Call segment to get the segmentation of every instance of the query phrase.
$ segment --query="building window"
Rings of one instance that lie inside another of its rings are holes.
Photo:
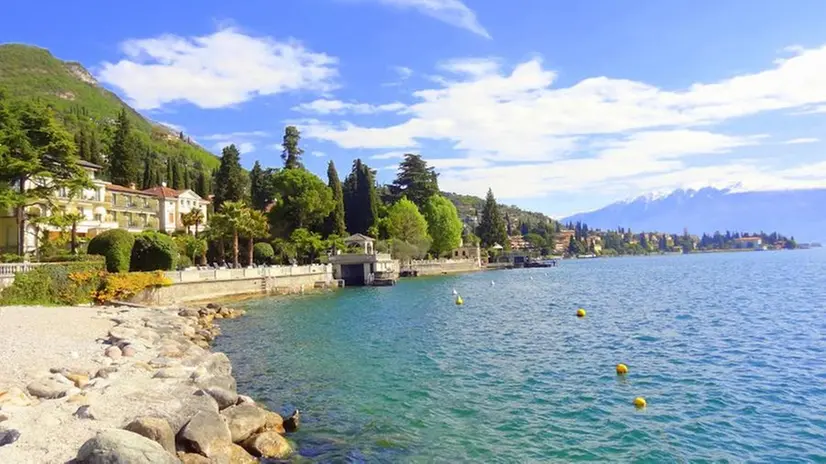
[[[175,223],[174,222],[174,215],[173,213],[169,213],[168,216],[168,222],[171,224]]]
[[[95,214],[94,216],[94,220],[99,222],[103,222],[103,215],[101,214]]]
[[[113,192],[112,197],[112,205],[115,205],[116,204],[117,194],[114,194]]]

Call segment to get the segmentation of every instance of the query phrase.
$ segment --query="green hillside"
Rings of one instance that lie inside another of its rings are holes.
[[[135,143],[142,154],[141,167],[145,163],[164,173],[172,170],[170,166],[174,164],[176,169],[189,173],[185,183],[182,176],[179,188],[183,188],[183,184],[194,184],[200,172],[209,173],[219,165],[219,159],[187,138],[147,119],[131,108],[116,95],[99,85],[91,74],[80,63],[63,61],[55,57],[47,50],[33,46],[17,44],[0,44],[0,88],[9,99],[36,99],[52,107],[68,130],[76,135],[76,142],[80,139],[94,137],[104,156],[109,145],[114,122],[122,109],[126,109],[134,133]]]
[[[557,221],[541,213],[528,211],[523,210],[513,205],[507,205],[499,204],[500,210],[505,216],[509,223],[512,234],[520,234],[521,224],[526,224],[528,228],[532,229],[540,225],[553,225],[558,228],[559,227]],[[442,192],[442,194],[453,202],[464,222],[469,222],[474,218],[479,218],[485,202],[485,200],[475,196],[458,194],[449,192]]]

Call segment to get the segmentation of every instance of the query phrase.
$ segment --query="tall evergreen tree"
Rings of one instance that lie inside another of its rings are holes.
[[[180,168],[180,163],[176,160],[171,160],[172,179],[169,187],[178,190],[182,188],[182,178]]]
[[[257,210],[263,210],[266,206],[269,200],[268,196],[268,192],[265,185],[266,181],[265,173],[260,164],[257,160],[249,174],[250,180],[251,199],[253,208]]]
[[[360,160],[356,158],[351,172],[348,176],[343,186],[343,194],[345,210],[345,218],[346,228],[350,233],[375,234],[378,223],[378,207],[379,201],[375,186],[375,172]]]
[[[301,157],[304,151],[299,147],[300,137],[300,131],[294,126],[287,126],[284,134],[282,146],[283,147],[282,158],[284,162],[285,169],[290,169],[303,168]]]
[[[477,234],[480,238],[481,244],[486,248],[498,244],[504,247],[508,246],[508,238],[505,223],[501,214],[497,203],[491,189],[489,189],[486,198],[482,213],[482,217],[478,229]]]
[[[337,235],[342,238],[346,233],[345,216],[344,197],[342,185],[333,161],[331,160],[328,165],[327,176],[328,174],[328,185],[332,192],[334,207],[330,215],[326,220],[325,231],[327,235]]]
[[[248,200],[248,194],[249,178],[247,174],[240,165],[240,153],[233,143],[222,150],[221,163],[219,168],[214,177],[214,206],[218,211],[225,201],[244,201]]]
[[[405,196],[414,203],[421,211],[424,207],[431,196],[439,193],[438,182],[437,183],[438,176],[433,167],[428,167],[427,162],[422,159],[420,155],[414,154],[405,154],[404,159],[400,164],[397,176],[390,188],[391,192],[397,199]]]
[[[152,165],[151,160],[148,158],[144,160],[144,169],[142,178],[141,189],[147,189],[152,187]]]
[[[127,186],[134,182],[138,179],[139,166],[135,143],[132,137],[131,128],[131,124],[127,117],[126,109],[122,109],[116,122],[114,135],[109,158],[110,179],[113,184]]]
[[[198,171],[196,182],[193,190],[200,196],[204,198],[208,196],[210,192],[208,179],[207,173],[202,169]]]
[[[88,143],[88,150],[89,156],[88,161],[93,163],[104,167],[105,161],[103,156],[102,156],[100,144],[98,139],[98,135],[96,131],[92,129]]]

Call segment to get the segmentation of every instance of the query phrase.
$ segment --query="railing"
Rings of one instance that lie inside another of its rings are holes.
[[[17,273],[22,272],[27,272],[31,270],[35,267],[42,265],[44,263],[4,263],[0,265],[0,277],[8,277],[13,276]]]
[[[332,265],[314,264],[303,266],[273,266],[253,268],[233,269],[214,269],[200,270],[196,269],[180,271],[171,271],[164,273],[173,283],[192,282],[236,280],[269,277],[282,277],[312,275],[314,274],[321,275],[329,274],[332,277]]]

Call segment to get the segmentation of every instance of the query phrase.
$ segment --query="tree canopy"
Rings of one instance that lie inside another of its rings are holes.
[[[109,173],[111,182],[117,185],[128,186],[133,183],[137,183],[140,166],[139,159],[138,148],[131,131],[131,123],[126,113],[126,109],[122,109],[115,124],[114,136],[109,155]]]
[[[400,164],[396,178],[390,187],[390,191],[397,199],[405,196],[420,208],[424,208],[427,201],[431,196],[439,193],[439,189],[437,180],[438,176],[433,167],[428,167],[427,162],[423,160],[421,156],[417,154],[405,154],[403,160]]]
[[[477,232],[481,242],[482,246],[486,248],[498,244],[504,247],[508,247],[508,238],[505,223],[491,189],[489,189],[486,198],[482,213],[482,217]]]
[[[300,137],[300,131],[294,126],[287,126],[284,134],[282,146],[283,148],[282,157],[285,169],[299,169],[304,168],[300,158],[303,154],[303,150],[299,147]]]
[[[424,216],[427,222],[428,228],[428,233],[432,239],[431,250],[435,256],[441,256],[458,247],[461,243],[462,237],[463,224],[459,218],[455,205],[450,201],[440,195],[433,195],[428,199],[424,209]]]
[[[269,215],[270,224],[275,236],[285,238],[290,236],[295,229],[304,228],[314,231],[320,230],[324,221],[332,211],[334,206],[332,193],[325,183],[315,175],[303,169],[284,169],[275,174],[273,178],[276,194],[276,202]]]
[[[402,198],[388,209],[388,228],[391,238],[398,239],[408,243],[418,243],[427,238],[428,224],[424,217],[419,211],[417,206],[411,201],[406,198]]]

